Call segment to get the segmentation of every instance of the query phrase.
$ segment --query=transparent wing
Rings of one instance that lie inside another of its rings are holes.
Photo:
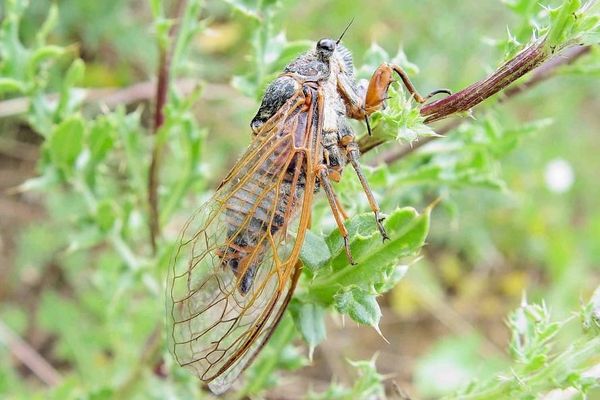
[[[314,176],[307,167],[312,152],[308,149],[319,129],[317,121],[322,102],[312,101],[307,105],[303,94],[299,92],[288,101],[263,127],[250,146],[211,199],[198,210],[187,223],[181,234],[179,247],[172,261],[167,291],[167,318],[169,326],[169,347],[179,364],[189,369],[209,386],[214,393],[224,392],[264,345],[280,319],[294,289],[299,273],[296,263],[310,214],[310,205],[314,188]]]

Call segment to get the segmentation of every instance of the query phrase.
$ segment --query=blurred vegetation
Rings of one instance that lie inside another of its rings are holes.
[[[573,64],[559,68],[554,77],[507,101],[488,100],[445,136],[388,165],[376,163],[383,154],[443,129],[443,122],[428,128],[399,86],[393,88],[388,110],[373,117],[374,129],[389,142],[363,157],[370,183],[388,217],[386,224],[392,240],[382,245],[356,178],[348,172],[336,188],[351,217],[348,224],[359,269],[347,265],[335,224],[321,195],[315,204],[311,230],[302,253],[304,273],[291,307],[261,356],[246,373],[230,397],[312,398],[317,399],[402,398],[404,392],[417,398],[579,398],[600,396],[600,278],[600,190],[598,184],[600,57],[597,10],[574,0],[540,2],[528,0],[441,2],[365,2],[268,0],[180,1],[109,0],[98,2],[4,0],[0,5],[0,327],[0,398],[104,399],[124,398],[209,398],[196,379],[177,366],[163,344],[164,281],[177,232],[187,218],[210,194],[251,138],[248,126],[266,84],[292,59],[322,37],[337,37],[351,18],[357,17],[343,41],[353,52],[359,77],[366,78],[380,62],[393,60],[405,67],[422,93],[443,86],[456,91],[482,78],[537,36],[549,35],[551,47],[574,41],[591,45],[591,50]],[[154,126],[154,85],[162,54],[170,54],[170,84],[162,126]],[[153,155],[158,161],[158,219],[163,230],[153,250],[149,231],[148,176]]]

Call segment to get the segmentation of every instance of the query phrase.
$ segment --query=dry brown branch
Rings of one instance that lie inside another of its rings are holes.
[[[508,90],[499,101],[503,101],[516,95],[538,84],[554,74],[558,67],[572,62],[588,52],[590,48],[581,46],[568,48],[561,53],[555,54],[547,50],[544,45],[544,41],[538,41],[525,49],[504,64],[489,76],[450,96],[426,105],[421,108],[421,114],[427,123],[435,122],[456,114],[468,111],[485,100],[505,89],[514,82],[529,72],[535,70],[534,75],[528,82]],[[420,140],[418,143],[408,146],[387,154],[380,159],[387,163],[393,162],[411,153],[425,144],[437,138],[429,137]],[[385,139],[376,136],[360,138],[359,143],[362,153],[366,152],[384,143]],[[459,124],[455,122],[438,130],[442,135]]]
[[[56,386],[63,379],[59,372],[42,357],[39,353],[23,340],[0,320],[0,343],[4,343],[16,359],[28,368],[43,382],[49,386]]]

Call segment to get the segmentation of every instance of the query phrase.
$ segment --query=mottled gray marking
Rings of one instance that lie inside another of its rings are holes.
[[[284,105],[286,101],[294,95],[298,89],[299,85],[296,80],[288,76],[281,76],[271,83],[267,88],[258,111],[254,118],[252,120],[250,125],[254,133],[257,133],[261,126],[267,121]]]

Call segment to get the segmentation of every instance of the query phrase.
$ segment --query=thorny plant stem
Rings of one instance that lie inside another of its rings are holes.
[[[498,100],[499,103],[503,103],[554,76],[558,69],[562,66],[571,64],[584,55],[590,53],[591,46],[580,46],[567,49],[563,53],[540,66],[534,71],[531,78],[524,83],[509,88],[502,93]],[[437,129],[436,133],[443,136],[430,136],[419,139],[416,143],[407,144],[384,153],[372,160],[372,165],[391,164],[401,159],[429,143],[442,137],[457,127],[462,123],[463,119],[456,119]]]
[[[169,70],[169,57],[166,49],[160,49],[160,57],[154,116],[154,124],[152,133],[155,137],[149,169],[148,180],[148,191],[150,235],[150,239],[153,253],[157,251],[156,242],[160,229],[159,225],[158,196],[158,174],[160,158],[162,151],[162,145],[158,139],[156,134],[164,122],[164,109],[166,102],[168,88]]]
[[[541,66],[530,82],[508,90],[502,100],[513,96],[548,78],[560,66],[571,62],[589,51],[589,47],[572,47],[565,50],[564,54],[553,58],[555,53],[545,45],[544,39],[530,45],[504,64],[488,77],[448,97],[423,106],[420,111],[426,123],[435,122],[455,114],[465,112],[506,88],[515,81],[542,64],[546,61],[551,60],[546,64]],[[397,153],[386,158],[385,162],[393,162],[411,153],[418,148],[431,141],[436,137],[426,138],[409,148],[401,148]],[[384,143],[386,139],[376,136],[367,136],[358,141],[362,153],[366,152]],[[454,123],[443,129],[441,133],[445,133],[458,125]]]
[[[429,123],[440,120],[456,113],[465,112],[503,89],[516,80],[535,68],[547,59],[552,53],[545,47],[545,41],[542,40],[533,44],[526,48],[509,61],[503,65],[490,76],[483,80],[475,83],[468,87],[452,95],[429,104],[427,104],[421,108],[421,114],[425,119],[425,123]]]
[[[171,58],[173,50],[165,46],[159,45],[159,55],[158,76],[156,90],[156,97],[154,113],[154,123],[152,133],[155,137],[149,169],[148,178],[148,190],[150,237],[153,254],[157,249],[156,244],[157,238],[160,234],[160,230],[158,196],[158,174],[160,167],[160,160],[163,148],[163,142],[157,137],[157,133],[163,125],[165,120],[164,114],[169,89]],[[179,24],[177,22],[185,9],[187,4],[187,0],[179,0],[176,5],[175,10],[176,21],[169,33],[169,38],[175,47]]]

